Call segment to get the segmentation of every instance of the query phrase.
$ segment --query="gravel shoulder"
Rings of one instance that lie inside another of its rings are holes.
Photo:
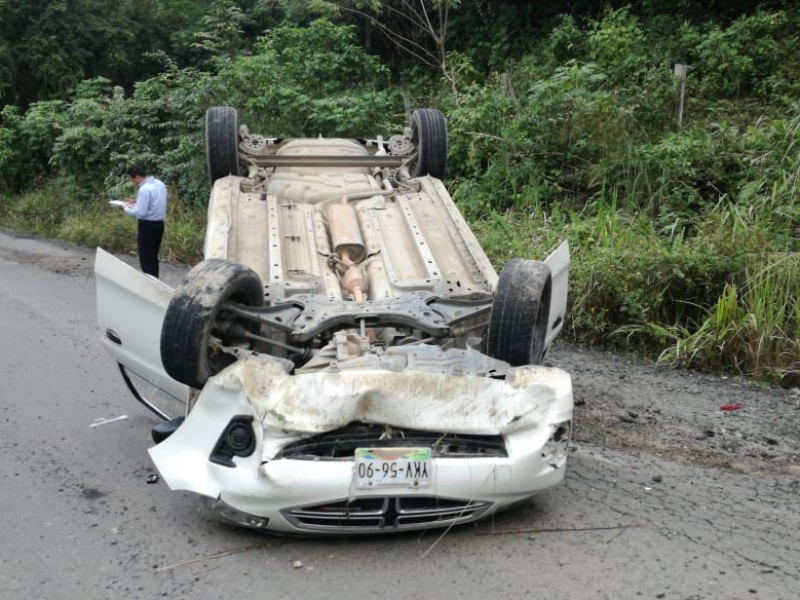
[[[753,474],[758,473],[800,476],[800,389],[784,389],[764,386],[750,381],[676,370],[597,351],[558,345],[548,357],[548,362],[571,373],[574,387],[575,409],[575,442],[626,452],[647,453],[655,457],[695,465]]]

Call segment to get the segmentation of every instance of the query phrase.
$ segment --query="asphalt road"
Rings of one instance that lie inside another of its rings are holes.
[[[192,496],[169,491],[163,483],[147,483],[154,471],[146,453],[154,420],[130,397],[110,358],[102,351],[96,327],[92,251],[0,233],[0,452],[0,599],[179,599],[410,598],[665,599],[795,599],[800,597],[800,487],[797,477],[775,474],[757,475],[693,466],[644,453],[620,452],[580,442],[572,455],[565,484],[487,522],[443,532],[335,540],[278,539],[227,527],[202,517]],[[182,271],[166,267],[165,279],[175,282]],[[96,420],[123,416],[127,417],[93,427]]]

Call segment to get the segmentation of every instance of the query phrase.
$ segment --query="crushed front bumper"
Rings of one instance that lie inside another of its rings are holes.
[[[153,461],[170,489],[199,493],[216,516],[239,525],[283,534],[351,534],[422,529],[479,520],[559,483],[564,478],[573,407],[571,379],[565,371],[533,365],[509,369],[505,380],[435,373],[372,371],[323,372],[289,376],[279,362],[258,354],[238,362],[208,381],[185,421],[169,438],[149,450]],[[349,446],[385,447],[431,446],[431,479],[423,486],[382,484],[368,489],[356,485],[356,462]],[[226,461],[214,458],[231,423],[251,423],[253,445]],[[353,438],[347,427],[359,426],[362,437]]]

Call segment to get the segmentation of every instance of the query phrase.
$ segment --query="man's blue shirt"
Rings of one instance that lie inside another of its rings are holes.
[[[165,217],[167,198],[167,190],[165,184],[152,176],[147,176],[138,187],[136,202],[132,207],[125,207],[125,212],[140,219],[150,221],[163,221]]]

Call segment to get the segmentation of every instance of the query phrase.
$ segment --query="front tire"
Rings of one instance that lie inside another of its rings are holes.
[[[552,279],[549,267],[542,262],[522,259],[516,259],[508,262],[501,271],[491,310],[486,343],[488,355],[507,362],[513,366],[540,364],[544,356],[552,287]]]
[[[219,350],[217,340],[224,346],[253,347],[254,343],[246,337],[247,332],[257,333],[260,327],[258,323],[243,317],[225,308],[226,302],[234,302],[250,307],[259,307],[264,305],[264,293],[262,283],[256,273],[244,265],[218,259],[210,259],[200,263],[191,270],[177,288],[168,306],[163,323],[160,342],[161,359],[168,376],[191,387],[201,389],[209,378],[237,360],[234,356]]]

